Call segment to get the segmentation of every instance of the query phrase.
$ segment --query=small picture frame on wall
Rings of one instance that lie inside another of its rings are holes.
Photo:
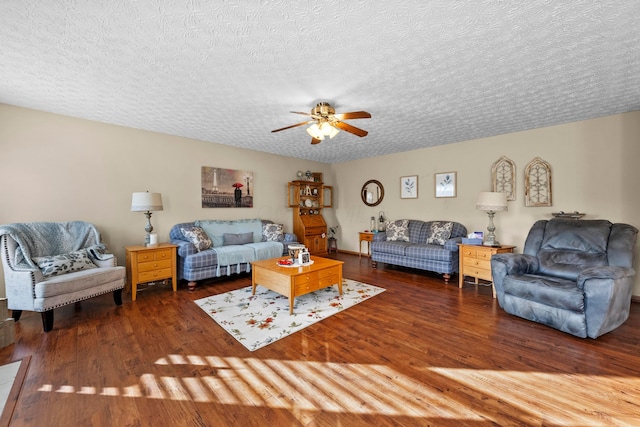
[[[405,176],[401,177],[401,191],[400,193],[401,199],[418,199],[418,178],[417,174],[412,176]]]
[[[457,182],[456,172],[445,172],[443,173],[435,173],[435,197],[438,198],[457,197]]]

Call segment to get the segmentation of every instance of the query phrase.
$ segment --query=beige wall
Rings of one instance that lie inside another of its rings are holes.
[[[464,142],[334,165],[335,179],[339,184],[336,215],[340,225],[339,248],[358,252],[357,231],[369,228],[369,218],[383,211],[388,219],[454,220],[462,223],[471,231],[485,231],[489,221],[486,213],[475,210],[475,204],[478,192],[491,190],[491,166],[501,156],[506,156],[516,163],[517,193],[516,200],[509,202],[509,212],[500,212],[495,215],[496,234],[500,243],[517,245],[521,252],[529,228],[536,220],[552,218],[551,212],[586,212],[585,219],[604,218],[614,222],[626,222],[640,228],[640,169],[637,165],[640,155],[640,111],[585,121]],[[524,207],[524,167],[537,156],[550,163],[552,168],[553,207]],[[436,198],[434,196],[434,173],[457,171],[457,198]],[[368,207],[361,202],[360,192],[363,184],[370,179],[380,180],[386,190],[383,202],[378,207]],[[400,176],[419,175],[419,199],[400,199]],[[640,295],[640,274],[637,274],[634,295]],[[639,258],[640,250],[636,249],[636,266],[640,268]]]
[[[82,120],[0,104],[0,183],[1,195],[0,222],[87,220],[97,225],[108,245],[124,264],[123,246],[142,242],[146,220],[143,214],[129,211],[131,192],[146,190],[163,193],[164,211],[153,213],[152,222],[161,240],[167,240],[169,230],[175,223],[197,219],[266,218],[282,222],[291,231],[291,210],[286,207],[286,182],[294,179],[297,170],[322,172],[326,183],[334,186],[334,209],[325,210],[329,226],[339,224],[339,248],[349,251],[358,252],[357,232],[368,227],[369,217],[383,210],[388,218],[449,219],[461,222],[471,230],[487,230],[487,214],[475,210],[476,193],[490,190],[490,167],[502,154],[513,160],[517,167],[517,199],[509,204],[509,211],[496,214],[497,237],[503,243],[516,244],[521,250],[527,232],[534,221],[559,210],[587,212],[587,218],[602,218],[640,226],[640,194],[636,187],[640,182],[640,173],[634,164],[640,157],[640,112],[631,113],[380,157],[330,165],[273,155],[195,140]],[[203,209],[200,205],[200,166],[215,166],[254,171],[254,208],[224,209]],[[552,165],[554,202],[551,208],[524,208],[522,174],[526,164],[537,155]],[[458,197],[449,199],[435,199],[433,173],[457,171]],[[361,203],[360,188],[367,179],[381,180],[385,188],[385,199],[378,207],[370,208]],[[419,199],[399,199],[399,177],[405,175],[419,175]],[[640,295],[640,278],[638,274],[634,295]],[[0,276],[0,295],[5,287]]]
[[[118,256],[119,264],[125,265],[124,245],[141,244],[144,240],[146,219],[143,213],[130,211],[131,193],[137,191],[162,192],[164,211],[153,213],[152,223],[161,241],[167,241],[170,229],[175,223],[201,219],[265,218],[283,222],[287,231],[292,232],[291,210],[286,207],[286,183],[295,178],[297,170],[321,172],[328,184],[332,183],[330,165],[273,155],[200,141],[78,119],[0,104],[0,153],[3,165],[0,169],[0,224],[15,222],[84,220],[96,224],[109,248]],[[230,208],[202,209],[200,200],[201,166],[213,166],[252,171],[254,175],[254,208]],[[4,278],[0,276],[0,294],[4,296]]]

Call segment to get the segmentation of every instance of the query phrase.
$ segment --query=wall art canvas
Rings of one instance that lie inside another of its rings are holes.
[[[202,166],[201,171],[201,182],[202,208],[249,208],[253,207],[253,173],[250,171],[236,170],[217,167]]]

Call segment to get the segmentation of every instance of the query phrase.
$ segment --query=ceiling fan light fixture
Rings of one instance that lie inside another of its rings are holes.
[[[314,123],[306,130],[309,135],[316,139],[323,140],[324,140],[324,135],[322,130],[320,126],[316,123]]]
[[[332,138],[338,134],[339,130],[328,122],[324,122],[323,124],[322,122],[321,129],[323,134]]]

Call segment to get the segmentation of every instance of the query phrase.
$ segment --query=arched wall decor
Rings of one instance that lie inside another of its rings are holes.
[[[525,206],[536,207],[552,206],[552,181],[551,166],[545,161],[538,157],[536,157],[526,166],[524,174],[525,182]]]
[[[513,161],[502,155],[492,166],[491,172],[492,174],[492,192],[503,192],[507,193],[507,200],[511,201],[516,200],[516,167]]]

